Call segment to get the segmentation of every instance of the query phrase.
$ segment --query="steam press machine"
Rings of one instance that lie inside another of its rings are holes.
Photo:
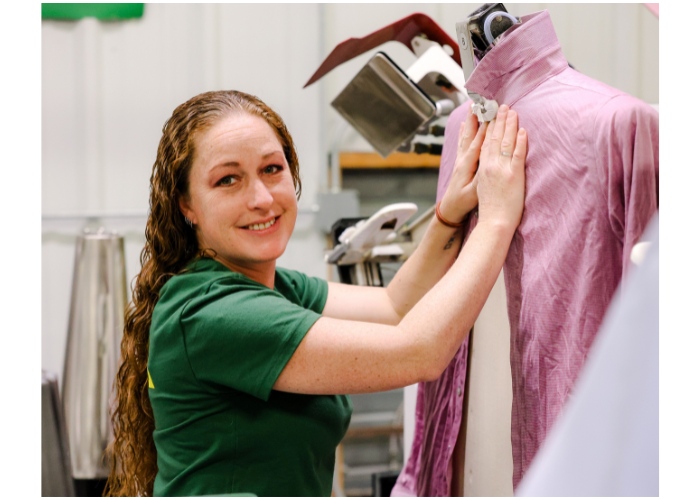
[[[469,98],[473,101],[472,110],[480,121],[489,121],[494,118],[499,104],[466,89],[465,84],[477,64],[501,39],[501,35],[514,25],[520,23],[520,19],[508,13],[503,3],[485,4],[456,25],[458,44],[438,26],[436,22],[424,14],[413,14],[360,39],[352,38],[339,44],[324,61],[304,87],[311,85],[336,67],[386,42],[394,40],[404,43],[418,58],[405,72],[384,52],[376,53],[331,103],[338,113],[384,157],[395,151],[436,154],[441,155],[442,146],[432,138],[444,135],[444,127],[430,126],[442,116],[446,116]],[[420,136],[428,136],[428,142],[415,140]]]
[[[453,38],[448,35],[430,18],[423,14],[413,14],[360,39],[352,38],[339,44],[324,61],[305,86],[310,85],[338,66],[386,42],[393,40],[404,43],[418,58],[405,72],[384,52],[376,53],[331,103],[341,116],[385,158],[394,151],[437,154],[441,154],[442,144],[434,139],[444,134],[444,127],[430,127],[439,118],[448,114],[467,99],[464,76],[460,68],[460,51]],[[419,141],[414,140],[418,136],[432,136]]]

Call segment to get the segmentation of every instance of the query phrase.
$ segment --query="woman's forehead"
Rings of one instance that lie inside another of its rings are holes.
[[[196,148],[201,156],[236,153],[254,154],[258,153],[262,156],[266,156],[273,152],[278,151],[283,153],[283,149],[277,134],[265,120],[259,117],[246,114],[242,115],[238,114],[221,119],[209,129],[196,138]]]
[[[230,140],[240,138],[244,140],[257,139],[261,140],[272,139],[278,140],[277,134],[267,121],[260,117],[246,113],[238,113],[225,116],[219,120],[200,137],[206,141],[211,141],[219,139]]]

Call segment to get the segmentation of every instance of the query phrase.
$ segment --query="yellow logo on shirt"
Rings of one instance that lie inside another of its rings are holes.
[[[150,373],[147,368],[148,382],[148,384],[150,389],[155,389]]]

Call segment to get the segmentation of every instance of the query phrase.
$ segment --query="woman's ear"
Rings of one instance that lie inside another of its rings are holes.
[[[191,221],[193,224],[197,224],[196,216],[190,205],[189,197],[183,195],[179,197],[178,202],[180,210],[184,217]]]

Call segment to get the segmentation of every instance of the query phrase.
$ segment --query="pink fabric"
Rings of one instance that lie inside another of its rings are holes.
[[[529,148],[526,166],[525,210],[504,265],[511,336],[511,364],[513,383],[512,439],[514,466],[513,482],[516,487],[566,401],[613,295],[628,266],[630,252],[658,208],[658,113],[650,106],[622,92],[583,75],[568,67],[547,11],[522,17],[523,23],[510,29],[504,40],[479,63],[466,85],[469,89],[518,111],[521,126],[528,130]],[[392,495],[447,496],[450,492],[452,450],[460,427],[468,342],[464,342],[449,368],[436,382],[420,384],[415,437],[411,454]],[[441,199],[449,182],[456,154],[458,131],[469,111],[469,102],[452,112],[446,130],[436,199]],[[468,234],[478,221],[478,209],[469,215]]]
[[[659,4],[657,3],[645,3],[644,5],[658,18],[659,18]]]
[[[410,459],[402,471],[392,491],[392,496],[450,496],[450,488],[452,477],[451,458],[459,432],[462,413],[467,361],[468,338],[459,349],[455,357],[438,380],[419,384],[415,417],[416,425]]]

